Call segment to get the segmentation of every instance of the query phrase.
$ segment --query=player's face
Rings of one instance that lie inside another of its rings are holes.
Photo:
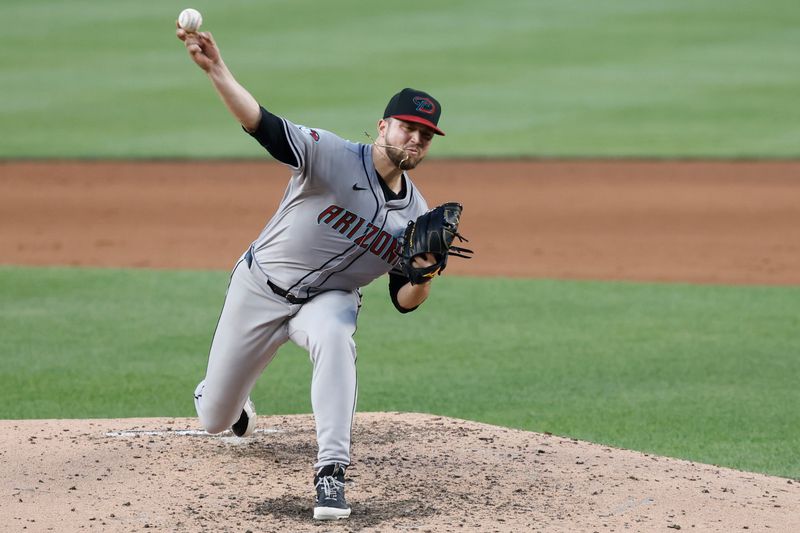
[[[386,155],[399,169],[408,170],[415,168],[424,158],[432,141],[434,133],[432,129],[425,125],[388,118],[382,133],[384,138],[384,144],[401,149],[386,148]]]

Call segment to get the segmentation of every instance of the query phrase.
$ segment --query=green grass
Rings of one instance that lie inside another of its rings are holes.
[[[444,103],[442,125],[449,135],[436,141],[432,156],[520,156],[798,157],[800,153],[800,53],[800,11],[795,0],[677,0],[588,2],[573,0],[438,1],[409,0],[402,5],[352,0],[200,1],[193,3],[205,16],[204,28],[213,31],[234,74],[268,107],[294,121],[331,130],[354,140],[364,140],[363,129],[372,130],[390,95],[406,85],[429,90]],[[0,124],[0,157],[261,157],[262,149],[244,136],[225,110],[202,73],[191,63],[173,33],[174,18],[187,3],[170,0],[159,2],[76,0],[72,2],[5,0],[0,4],[0,20],[9,21],[4,27],[0,60]]]
[[[453,278],[437,279],[434,296],[417,312],[402,316],[391,308],[383,279],[367,287],[356,339],[359,347],[359,409],[427,412],[579,438],[644,451],[800,479],[800,392],[796,380],[800,372],[800,288],[697,286],[688,285]],[[204,371],[208,346],[227,283],[227,273],[89,269],[0,267],[0,418],[194,416],[191,393]],[[287,344],[259,381],[253,396],[261,413],[309,413],[310,364],[304,351]]]

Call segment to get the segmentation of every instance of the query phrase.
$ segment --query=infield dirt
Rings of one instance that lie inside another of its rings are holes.
[[[642,454],[574,440],[427,415],[361,412],[356,418],[352,467],[348,473],[348,494],[354,515],[345,523],[313,523],[310,463],[316,453],[311,416],[260,418],[259,432],[251,439],[203,435],[193,419],[0,421],[1,512],[4,529],[15,531],[328,531],[670,531],[800,531],[800,488],[795,481]],[[798,285],[800,273],[800,162],[779,162],[515,161],[430,161],[414,177],[431,205],[456,199],[465,205],[463,228],[477,254],[473,261],[451,261],[448,275],[500,276],[740,284]],[[228,269],[255,236],[282,198],[288,172],[279,164],[246,162],[87,162],[0,162],[0,264]]]
[[[800,273],[800,162],[513,161],[433,161],[423,164],[413,176],[431,206],[456,199],[465,205],[462,229],[476,253],[472,261],[450,261],[447,273],[459,275],[716,283],[799,284]],[[218,162],[199,163],[155,162],[0,162],[0,264],[66,265],[230,269],[276,209],[286,187],[288,172],[280,163]]]

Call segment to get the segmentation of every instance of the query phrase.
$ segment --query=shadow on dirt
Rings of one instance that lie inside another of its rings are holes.
[[[411,499],[396,501],[375,498],[371,498],[365,501],[351,503],[352,513],[350,519],[338,523],[352,530],[377,526],[384,523],[396,521],[416,521],[437,514],[435,509],[417,500]],[[257,505],[253,511],[258,515],[270,515],[277,519],[285,519],[328,527],[332,526],[332,522],[321,522],[313,520],[313,500],[289,496],[284,496],[278,498],[268,499]]]

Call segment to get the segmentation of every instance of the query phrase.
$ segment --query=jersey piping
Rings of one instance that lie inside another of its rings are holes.
[[[297,166],[292,168],[296,170],[304,167],[305,163],[302,153],[302,151],[298,149],[293,140],[291,135],[289,134],[287,121],[285,119],[281,119],[283,123],[284,134],[294,154],[297,162]]]

